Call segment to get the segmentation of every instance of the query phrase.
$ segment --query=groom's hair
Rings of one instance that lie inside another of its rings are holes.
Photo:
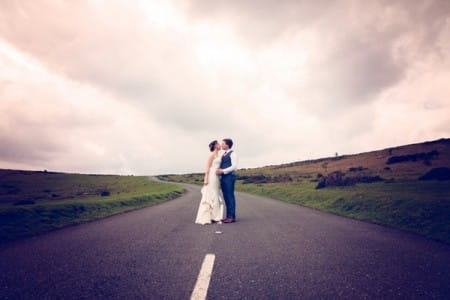
[[[231,139],[227,138],[223,139],[223,141],[227,144],[230,149],[231,149],[233,145],[233,141]]]

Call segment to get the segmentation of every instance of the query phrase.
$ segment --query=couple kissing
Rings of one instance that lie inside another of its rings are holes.
[[[195,222],[202,225],[214,223],[232,223],[236,221],[235,208],[236,204],[235,193],[235,187],[237,164],[237,156],[233,149],[233,140],[226,138],[219,143],[216,139],[209,144],[210,154],[207,161],[204,178],[204,184],[201,190],[201,198]],[[224,219],[224,213],[226,216]]]

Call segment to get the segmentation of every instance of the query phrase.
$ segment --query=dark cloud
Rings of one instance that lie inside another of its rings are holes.
[[[265,0],[252,0],[234,1],[220,0],[216,1],[200,0],[189,0],[188,10],[192,18],[196,18],[217,19],[235,26],[237,31],[242,35],[245,41],[256,46],[264,46],[276,39],[286,31],[291,30],[296,30],[310,25],[323,17],[326,17],[329,10],[336,6],[336,1],[320,0],[315,1],[301,0],[283,0],[279,1]]]
[[[346,24],[353,22],[352,18],[360,16],[363,23],[366,16],[375,16],[374,22],[393,22],[388,18],[398,18],[397,12],[403,13],[406,18],[407,24],[398,24],[405,30],[416,30],[420,27],[428,33],[424,37],[429,38],[428,42],[432,41],[435,33],[439,31],[443,21],[448,18],[450,10],[450,2],[446,0],[440,0],[424,1],[420,3],[413,3],[407,0],[392,1],[386,0],[381,0],[366,2],[351,0],[343,0],[339,1],[327,0],[310,1],[306,0],[282,0],[278,1],[266,0],[249,0],[235,1],[219,0],[215,1],[201,0],[189,0],[188,11],[192,18],[220,19],[237,27],[238,31],[242,33],[245,39],[251,41],[256,38],[267,42],[277,38],[286,31],[310,28],[322,24],[328,25],[330,30],[344,30],[348,28]]]
[[[285,35],[291,35],[298,32],[301,40],[303,32],[314,31],[315,47],[310,55],[306,67],[309,71],[306,84],[300,84],[304,79],[299,79],[299,86],[291,88],[291,95],[299,100],[301,106],[315,113],[329,115],[341,109],[346,111],[349,106],[374,101],[376,95],[403,79],[410,65],[418,60],[426,58],[429,53],[438,53],[444,51],[436,42],[450,16],[450,2],[445,0],[428,1],[414,4],[410,1],[391,1],[383,0],[366,2],[356,1],[259,1],[255,0],[231,1],[219,1],[191,0],[190,11],[192,18],[221,19],[234,25],[244,40],[257,46],[264,46],[276,42]],[[402,39],[406,40],[406,44],[402,45]]]

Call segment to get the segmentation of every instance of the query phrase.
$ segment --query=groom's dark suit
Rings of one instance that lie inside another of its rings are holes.
[[[227,218],[235,219],[235,197],[234,193],[235,185],[236,178],[235,171],[233,171],[227,174],[222,174],[220,181],[222,191],[224,198],[226,204]],[[225,169],[232,165],[231,157],[232,149],[223,156],[221,161],[220,168]]]

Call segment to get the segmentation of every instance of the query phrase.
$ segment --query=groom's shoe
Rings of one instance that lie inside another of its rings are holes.
[[[223,220],[223,223],[231,223],[235,222],[235,219],[231,218],[227,218]]]

